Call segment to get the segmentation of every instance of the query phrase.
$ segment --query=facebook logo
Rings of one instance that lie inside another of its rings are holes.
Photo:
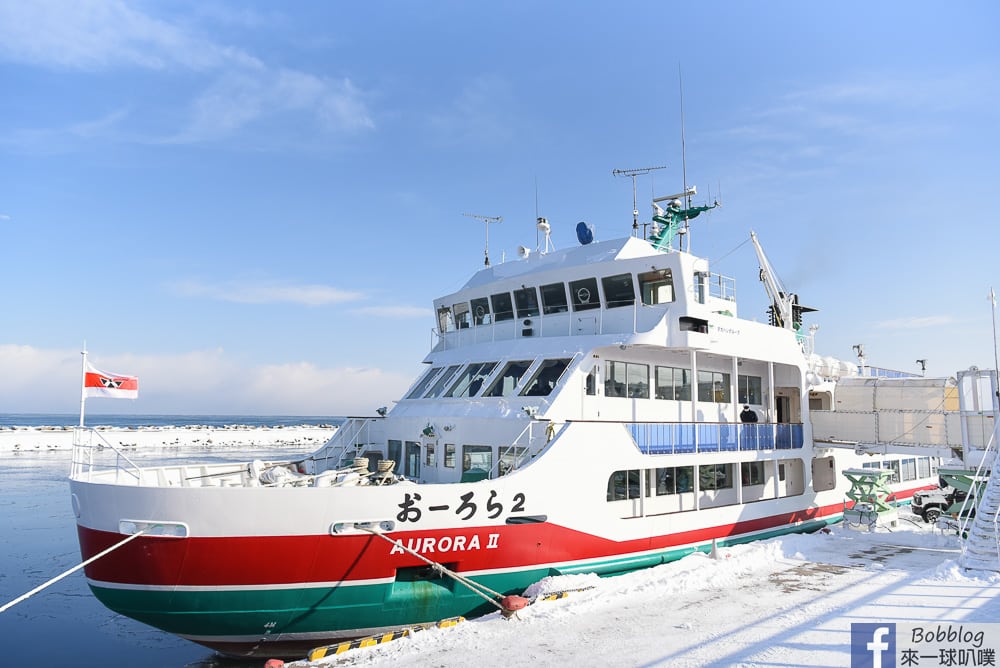
[[[896,668],[896,623],[851,623],[851,668]]]

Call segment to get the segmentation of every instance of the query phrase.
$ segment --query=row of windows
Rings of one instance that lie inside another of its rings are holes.
[[[640,478],[646,476],[645,493],[646,497],[663,496],[694,492],[695,466],[677,466],[642,470],[638,469],[616,471],[609,476],[607,491],[607,501],[638,499],[641,494]],[[701,465],[697,466],[698,486],[699,491],[734,489],[734,473],[739,466],[742,487],[766,484],[765,461],[751,461],[752,462]],[[785,464],[778,461],[778,481],[785,481]]]
[[[600,308],[602,303],[598,285],[600,284],[605,307],[614,308],[634,305],[636,298],[632,274],[621,274],[600,278],[586,278],[566,283],[555,283],[534,287],[523,287],[512,292],[502,292],[438,308],[439,332],[445,332],[520,318],[529,318],[541,314],[550,315],[572,311],[576,312]],[[642,303],[649,305],[674,301],[672,273],[667,269],[643,273],[638,276]]]
[[[896,460],[887,460],[880,462],[866,462],[862,464],[862,468],[879,469],[887,469],[892,471],[890,483],[897,483],[932,477],[933,470],[931,460],[925,457]]]
[[[453,365],[446,367],[435,367],[427,371],[405,398],[409,399],[447,397],[452,398],[465,398],[478,396],[482,390],[482,397],[502,397],[513,396],[520,387],[520,396],[547,396],[552,392],[571,360],[565,359],[544,359],[529,380],[522,384],[521,380],[535,360],[519,360],[507,362],[483,392],[483,384],[492,377],[499,365],[499,361],[476,362],[465,365]]]
[[[412,477],[419,477],[421,466],[436,468],[440,465],[453,470],[456,466],[458,450],[456,444],[446,443],[439,449],[437,443],[425,443],[388,439],[388,458],[396,462],[395,472]],[[496,449],[487,445],[462,444],[461,449],[461,469],[463,473],[477,473],[482,477],[490,477],[494,465]],[[507,447],[499,449],[498,472],[501,476],[521,463],[526,453],[526,447]],[[381,452],[365,453],[373,463],[381,456]]]
[[[649,365],[640,363],[613,361],[608,360],[606,366],[604,395],[608,397],[645,398],[650,398]],[[656,399],[675,400],[691,400],[691,371],[687,369],[661,366],[654,366],[654,395]],[[698,371],[698,402],[731,403],[730,374],[716,371]],[[738,378],[738,403],[762,405],[762,381],[760,377],[740,374]],[[594,394],[590,390],[592,385],[588,383],[588,394]]]

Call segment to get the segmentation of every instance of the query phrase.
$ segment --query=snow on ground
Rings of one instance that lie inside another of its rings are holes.
[[[328,440],[337,429],[332,426],[288,426],[260,427],[236,425],[222,427],[195,426],[126,428],[98,427],[95,431],[103,442],[114,447],[130,451],[146,452],[163,449],[190,451],[203,450],[292,447],[307,451],[314,449]],[[0,454],[24,452],[61,451],[68,453],[72,450],[73,427],[2,427],[0,431]]]
[[[850,623],[940,621],[987,623],[1000,622],[1000,573],[966,572],[958,565],[961,547],[956,536],[944,534],[904,511],[896,528],[858,532],[835,525],[828,533],[789,536],[718,550],[717,560],[699,553],[676,562],[612,578],[573,576],[547,578],[529,590],[530,594],[591,587],[555,601],[539,601],[518,613],[518,619],[504,620],[496,613],[449,628],[425,631],[403,639],[313,662],[299,661],[286,666],[350,665],[435,666],[506,666],[513,663],[535,666],[810,666],[850,666]]]

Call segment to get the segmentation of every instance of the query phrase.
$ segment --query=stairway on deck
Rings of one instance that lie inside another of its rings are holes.
[[[975,516],[970,524],[970,528],[964,546],[962,558],[962,566],[967,569],[1000,571],[1000,531],[998,531],[998,516],[1000,516],[1000,456],[994,463],[990,477],[982,493],[982,497],[979,501]]]

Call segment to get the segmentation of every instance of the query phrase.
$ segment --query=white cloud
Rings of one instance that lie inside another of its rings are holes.
[[[279,283],[241,282],[232,281],[219,284],[210,284],[191,281],[186,281],[174,285],[173,289],[180,295],[195,297],[203,297],[221,301],[249,304],[294,303],[310,306],[316,306],[341,303],[359,300],[363,297],[362,293],[344,290],[330,286],[312,284],[296,285]]]
[[[404,375],[373,368],[323,368],[307,362],[293,362],[278,364],[245,364],[229,356],[221,348],[170,355],[91,355],[89,359],[96,367],[107,371],[139,376],[139,398],[133,401],[94,399],[87,402],[87,411],[159,414],[200,414],[327,415],[372,414],[376,407],[388,404],[402,395],[412,379]],[[8,413],[75,413],[79,408],[81,361],[79,351],[46,349],[14,344],[0,344],[0,369],[4,369],[5,383],[0,389],[0,405]]]
[[[195,94],[178,129],[151,141],[181,143],[212,141],[226,138],[256,120],[294,112],[309,115],[324,132],[359,132],[375,127],[362,93],[350,79],[327,79],[309,73],[267,64],[241,49],[217,43],[198,34],[189,27],[145,14],[123,2],[94,0],[66,3],[55,0],[39,0],[30,2],[0,2],[0,59],[48,68],[92,72],[132,68],[148,70],[193,73],[201,92]],[[52,139],[67,131],[31,131],[12,129],[7,142],[27,143],[31,138]],[[88,129],[111,131],[110,124],[98,124]],[[102,121],[119,121],[125,119],[117,112]]]
[[[511,138],[513,132],[510,126],[510,119],[515,116],[510,111],[514,97],[508,82],[498,77],[484,75],[474,79],[462,89],[447,109],[429,118],[431,125],[441,136],[454,143],[462,143],[470,141],[480,142],[487,138],[494,142],[504,142]]]

